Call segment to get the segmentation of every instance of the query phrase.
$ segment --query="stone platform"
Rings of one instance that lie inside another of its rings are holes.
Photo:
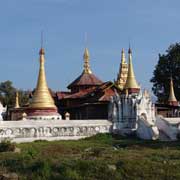
[[[6,138],[10,138],[13,142],[31,142],[37,140],[46,140],[50,141],[55,140],[75,140],[87,137],[92,136],[99,133],[108,133],[112,131],[112,124],[110,121],[106,120],[24,120],[20,121],[0,121],[0,141]]]

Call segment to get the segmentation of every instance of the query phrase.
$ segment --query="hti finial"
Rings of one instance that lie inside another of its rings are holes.
[[[128,53],[131,54],[132,54],[131,46],[130,45],[130,41],[129,43],[129,48]]]
[[[88,37],[87,32],[85,32],[84,36],[85,40],[84,38],[85,42],[85,47],[87,47],[88,42],[87,44],[88,41]]]
[[[43,47],[43,31],[41,31],[41,48],[39,53],[40,55],[44,55],[45,53],[45,51]]]
[[[122,48],[121,55],[121,62],[122,64],[126,63],[125,57],[125,53],[124,48]]]
[[[41,31],[41,48],[43,48],[43,31]]]

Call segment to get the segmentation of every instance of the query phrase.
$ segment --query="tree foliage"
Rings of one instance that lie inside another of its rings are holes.
[[[167,49],[165,54],[159,54],[159,59],[157,65],[155,66],[155,70],[154,70],[152,79],[150,80],[153,84],[153,88],[152,89],[154,93],[158,98],[158,101],[161,102],[166,102],[168,98],[169,94],[169,90],[170,78],[172,77],[174,83],[174,87],[175,93],[177,99],[180,100],[180,91],[180,43],[175,43],[177,44],[173,44]]]
[[[1,103],[5,106],[6,104],[8,108],[10,107],[14,107],[15,103],[15,97],[17,96],[15,96],[17,89],[14,87],[12,82],[10,81],[4,81],[6,82],[1,82],[0,85],[0,99]],[[22,90],[18,90],[19,96],[19,100],[20,106],[22,106],[28,103],[29,97],[29,92],[27,91]]]

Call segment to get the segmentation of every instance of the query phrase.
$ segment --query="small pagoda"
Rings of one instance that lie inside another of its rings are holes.
[[[173,84],[173,81],[171,77],[170,80],[170,89],[168,101],[168,104],[172,106],[178,106],[178,102],[175,96]]]

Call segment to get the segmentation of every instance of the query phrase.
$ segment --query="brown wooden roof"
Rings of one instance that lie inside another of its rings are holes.
[[[84,71],[81,75],[70,84],[66,87],[69,89],[70,89],[74,86],[83,86],[87,85],[91,86],[96,85],[94,86],[99,85],[101,85],[103,82],[93,74],[84,73]]]
[[[93,96],[97,97],[98,99],[96,100],[101,101],[109,101],[111,96],[113,96],[115,93],[113,89],[110,87],[112,87],[116,88],[113,83],[109,81],[109,82],[102,83],[100,86],[96,87],[91,87],[87,89],[82,90],[78,92],[74,93],[70,94],[72,93],[58,92],[57,91],[57,95],[59,100],[66,99],[79,99],[86,98],[88,99],[92,97]],[[98,96],[99,92],[102,92],[102,94],[99,98]]]

